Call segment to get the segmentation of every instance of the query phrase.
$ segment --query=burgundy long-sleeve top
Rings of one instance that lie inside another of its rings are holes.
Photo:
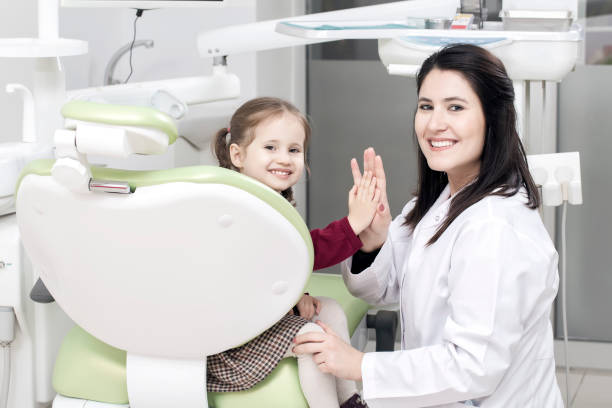
[[[333,222],[323,229],[315,229],[310,231],[314,249],[314,264],[313,269],[316,270],[326,268],[337,264],[356,253],[362,247],[362,243],[358,236],[356,236],[349,223],[347,216],[341,219]]]

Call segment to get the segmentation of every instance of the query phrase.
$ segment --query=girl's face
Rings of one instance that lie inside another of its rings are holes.
[[[241,173],[256,179],[280,193],[298,182],[304,170],[304,150],[305,132],[301,121],[294,115],[287,113],[280,116],[272,117],[260,123],[254,130],[254,139],[246,148],[233,143],[230,147],[230,157],[233,163]]]
[[[480,100],[466,79],[458,71],[433,69],[425,78],[421,86],[414,126],[419,145],[431,169],[447,173],[452,192],[455,192],[478,175],[484,143],[486,122]]]

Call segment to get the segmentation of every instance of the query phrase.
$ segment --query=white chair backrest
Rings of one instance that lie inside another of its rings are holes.
[[[23,179],[18,191],[17,212],[19,226],[25,248],[51,294],[70,317],[92,335],[113,346],[133,353],[152,356],[180,358],[197,358],[243,344],[277,322],[297,301],[310,275],[310,257],[305,239],[291,223],[273,207],[254,195],[230,185],[175,182],[138,188],[133,194],[121,195],[98,193],[83,194],[71,192],[51,177],[31,174]]]

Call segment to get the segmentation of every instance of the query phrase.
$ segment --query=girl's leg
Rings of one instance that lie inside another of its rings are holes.
[[[320,320],[332,329],[341,339],[350,344],[350,340],[346,316],[338,302],[333,299],[325,297],[317,297],[321,304],[320,314],[313,317],[312,321],[315,322]],[[338,398],[338,402],[341,404],[349,399],[353,395],[358,393],[357,386],[354,381],[336,378],[336,386]]]
[[[302,390],[310,408],[338,408],[339,406],[336,390],[336,378],[330,374],[326,374],[321,372],[314,361],[311,354],[296,355],[292,352],[293,344],[291,344],[287,350],[284,357],[297,357],[299,377]],[[313,331],[324,331],[321,327],[313,323],[307,323],[298,331],[298,335]]]

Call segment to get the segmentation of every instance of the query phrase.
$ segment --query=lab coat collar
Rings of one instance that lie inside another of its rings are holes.
[[[423,218],[419,224],[421,229],[439,225],[443,222],[447,215],[450,205],[452,198],[450,194],[450,188],[448,183],[438,198],[434,203],[427,213]]]

